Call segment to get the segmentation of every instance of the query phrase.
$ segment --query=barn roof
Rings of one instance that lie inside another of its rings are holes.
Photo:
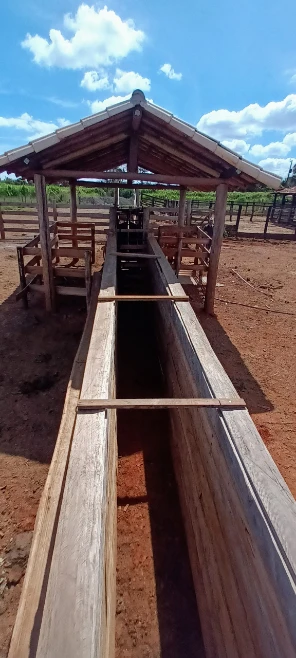
[[[28,144],[4,153],[0,158],[0,172],[7,171],[26,178],[31,177],[37,171],[53,177],[53,172],[57,172],[56,179],[66,179],[68,170],[71,178],[71,172],[104,172],[126,164],[127,170],[133,172],[139,167],[159,175],[198,177],[205,179],[226,179],[230,189],[244,189],[252,184],[260,183],[277,190],[281,184],[281,178],[246,160],[217,141],[202,133],[165,110],[146,100],[143,92],[135,90],[130,99],[107,108],[102,112],[92,115],[73,124],[59,129],[48,135],[32,141]],[[85,178],[88,176],[77,176],[77,178]],[[63,170],[63,176],[58,175]]]

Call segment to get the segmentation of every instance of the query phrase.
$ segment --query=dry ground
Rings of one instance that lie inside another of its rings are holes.
[[[235,241],[225,241],[222,250],[216,296],[216,318],[211,318],[198,311],[198,295],[195,287],[187,286],[194,307],[210,342],[238,392],[246,401],[250,413],[261,435],[292,493],[296,498],[296,417],[295,398],[296,376],[296,244],[239,240]],[[232,273],[233,269],[259,290],[254,290]],[[268,312],[267,308],[284,313]],[[249,308],[255,306],[262,308]]]
[[[5,658],[13,625],[39,499],[46,477],[59,425],[68,378],[81,333],[85,317],[83,302],[76,304],[65,301],[57,316],[46,317],[40,299],[33,300],[27,312],[13,300],[18,281],[15,247],[0,244],[0,392],[0,658]],[[228,302],[216,301],[217,318],[210,318],[199,312],[197,288],[189,285],[188,292],[210,341],[239,393],[245,400],[261,435],[292,492],[296,497],[296,414],[294,401],[296,377],[296,245],[291,243],[266,243],[239,241],[225,241],[222,252],[217,297]],[[155,541],[158,547],[159,568],[166,567],[167,544],[159,540],[165,527],[171,527],[169,542],[174,548],[171,560],[177,560],[184,554],[183,541],[178,528],[178,520],[168,517],[164,527],[159,510],[170,509],[170,500],[177,506],[171,468],[164,468],[167,453],[163,452],[160,463],[150,454],[136,451],[129,457],[121,434],[119,474],[119,553],[126,561],[121,564],[118,574],[118,654],[137,658],[182,655],[183,648],[179,642],[177,655],[170,648],[180,640],[180,635],[170,635],[166,629],[166,616],[178,615],[179,601],[170,601],[176,610],[162,607],[163,637],[157,633],[157,608],[170,588],[170,580],[162,582],[161,576],[155,582]],[[189,619],[187,600],[180,581],[182,616]],[[262,291],[254,291],[230,271],[232,267]],[[257,306],[286,311],[287,316],[248,306]],[[132,543],[133,516],[137,525],[137,536]],[[130,588],[126,599],[122,594],[128,580]],[[122,637],[129,634],[129,644],[122,645]],[[131,497],[139,498],[137,506],[132,504]],[[154,509],[154,524],[151,528],[151,513]],[[151,491],[156,482],[160,483],[157,491]],[[184,573],[188,583],[190,579],[185,567]],[[149,598],[149,605],[145,607],[146,594]]]

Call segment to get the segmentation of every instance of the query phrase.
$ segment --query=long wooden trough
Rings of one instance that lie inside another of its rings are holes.
[[[162,367],[165,374],[167,399],[214,399],[213,405],[168,405],[171,421],[171,443],[206,654],[207,658],[292,658],[296,654],[296,508],[294,500],[232,384],[214,353],[188,301],[178,301],[184,292],[155,238],[150,237],[147,252],[156,258],[146,259],[155,296],[172,295],[170,303],[160,298],[152,304],[155,309]],[[108,404],[103,409],[94,401],[116,399],[115,365],[117,304],[126,302],[116,299],[116,236],[111,229],[98,299],[111,297],[107,302],[97,303],[97,291],[94,285],[86,328],[73,369],[57,444],[37,516],[33,542],[8,658],[113,658],[115,649],[116,549],[116,405]],[[214,401],[230,400],[234,403],[222,408]],[[79,399],[93,402],[83,408],[77,409]]]

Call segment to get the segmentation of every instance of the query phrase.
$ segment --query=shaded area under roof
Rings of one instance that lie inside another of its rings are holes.
[[[211,178],[214,183],[218,178],[229,185],[229,189],[244,189],[260,183],[276,190],[280,189],[281,179],[244,159],[218,142],[198,131],[192,126],[180,120],[170,113],[146,100],[142,91],[136,89],[129,100],[112,106],[104,111],[81,120],[77,123],[59,129],[51,134],[31,142],[27,145],[7,152],[0,157],[0,172],[6,171],[25,178],[31,178],[35,172],[42,172],[50,178],[54,177],[51,172],[57,171],[56,180],[67,179],[66,174],[59,178],[58,170],[68,171],[71,178],[71,171],[101,172],[127,165],[129,171],[134,172],[139,167],[159,175],[182,176],[207,179],[206,189],[211,189]]]

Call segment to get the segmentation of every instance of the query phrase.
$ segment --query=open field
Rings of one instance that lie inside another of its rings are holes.
[[[0,599],[0,657],[6,656],[20,592],[34,520],[57,434],[68,379],[85,318],[84,303],[65,300],[57,316],[45,316],[41,299],[35,295],[27,312],[14,299],[18,276],[15,247],[3,242],[0,247],[0,355],[2,365],[0,383],[0,465],[2,476],[0,491],[0,553],[3,560],[12,560],[12,567],[5,568],[5,582]],[[165,412],[151,420],[155,427],[144,426],[141,414],[132,430],[122,412],[119,423],[118,544],[117,655],[132,658],[172,657],[193,656],[192,647],[197,645],[197,637],[190,635],[190,618],[194,610],[193,592],[185,559],[184,536],[180,535],[180,516],[167,443],[159,441],[167,433]],[[217,291],[216,318],[210,318],[200,311],[196,286],[187,286],[186,290],[211,343],[241,397],[245,399],[255,424],[292,492],[296,497],[296,416],[294,398],[296,379],[296,250],[294,244],[226,240],[223,245]],[[158,577],[165,565],[173,573],[180,559],[185,560],[177,598],[169,595],[172,580]],[[168,618],[178,620],[178,615],[188,622],[188,646],[182,647],[176,624],[174,636],[169,631]],[[154,365],[147,362],[143,396],[149,396],[149,377]],[[241,275],[259,290],[254,290],[232,273],[231,268]],[[153,433],[154,441],[145,449],[145,436]],[[177,511],[173,519],[168,514],[172,500]],[[282,310],[287,314],[273,313],[265,309]],[[187,585],[182,589],[183,578]]]

